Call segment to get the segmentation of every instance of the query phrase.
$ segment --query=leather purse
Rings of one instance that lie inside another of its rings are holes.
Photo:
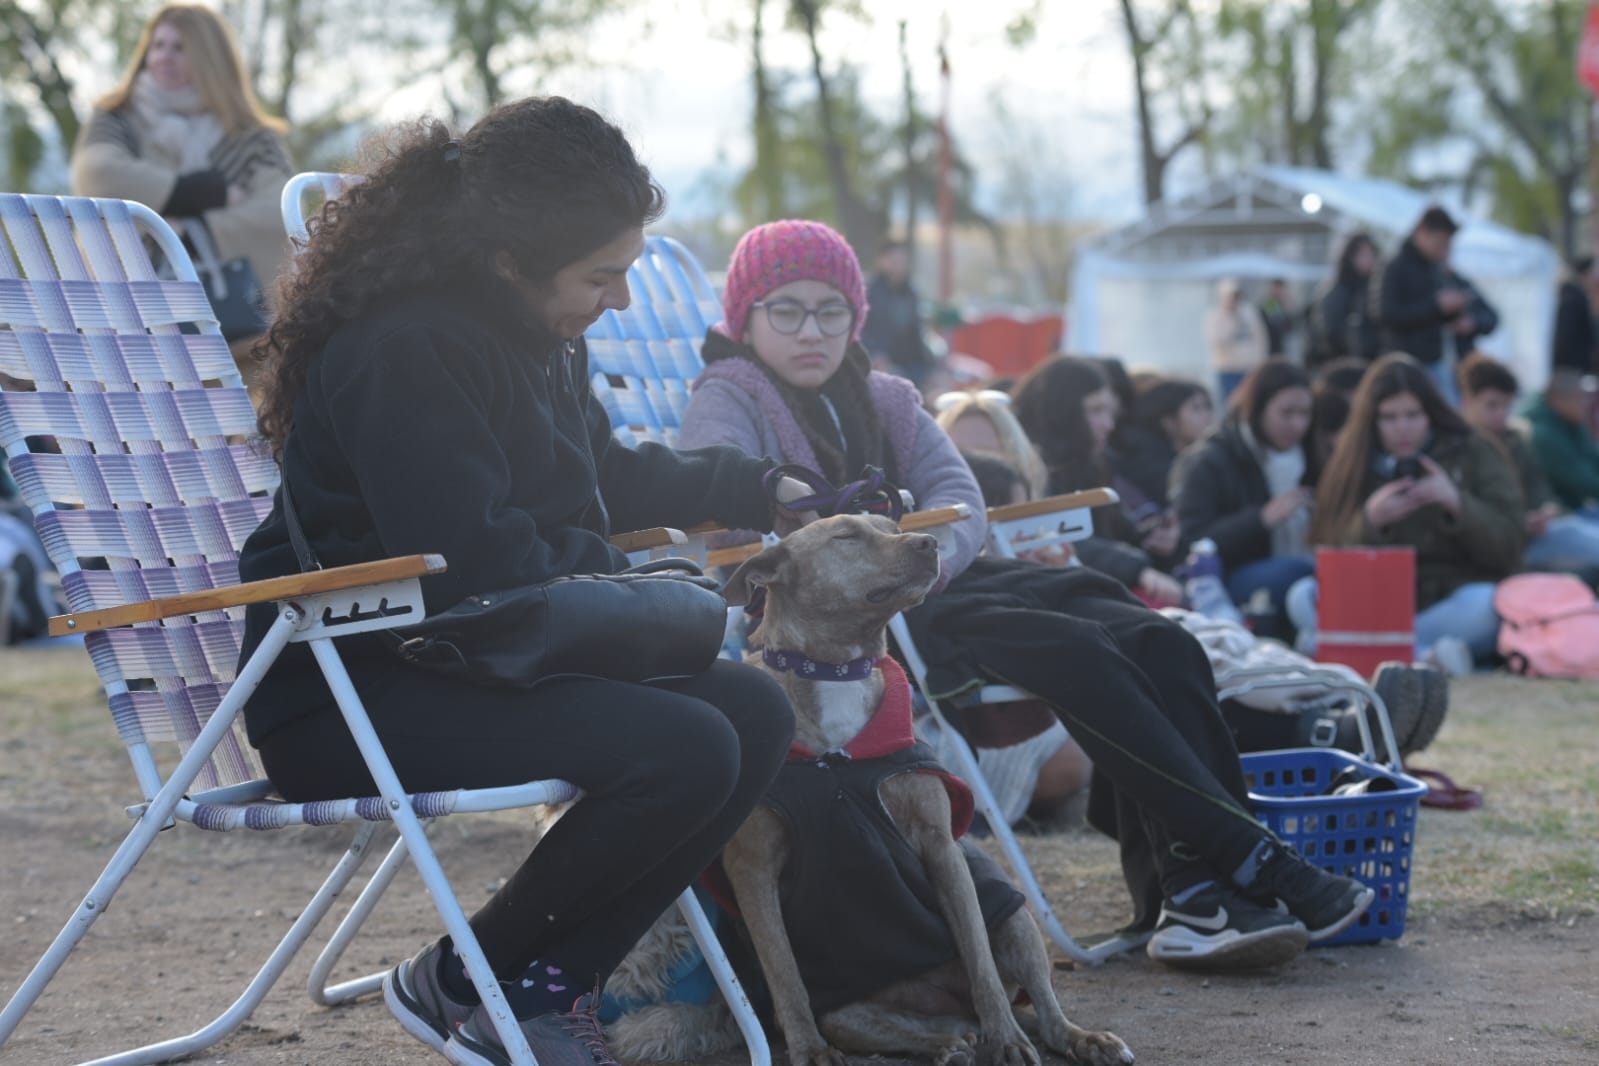
[[[209,229],[203,221],[189,220],[183,228],[183,238],[190,248],[196,270],[225,340],[229,342],[262,334],[270,327],[259,279],[249,259],[242,256],[223,262],[219,258]]]
[[[473,684],[527,688],[559,677],[589,677],[641,683],[693,676],[707,670],[722,651],[728,610],[718,582],[705,576],[691,559],[655,559],[620,573],[561,576],[539,584],[474,594],[422,622],[377,633],[398,657],[415,666]],[[303,572],[322,568],[303,534],[286,480],[282,485],[285,519]]]

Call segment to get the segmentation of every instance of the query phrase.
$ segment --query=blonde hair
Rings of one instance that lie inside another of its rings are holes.
[[[1011,408],[1008,395],[988,390],[972,393],[951,393],[939,398],[936,422],[948,433],[963,417],[978,416],[988,418],[1002,449],[1001,455],[1021,476],[1032,500],[1047,495],[1049,476],[1044,461],[1034,446]]]
[[[282,135],[288,125],[264,110],[246,76],[236,37],[227,22],[216,12],[200,4],[168,3],[159,8],[146,24],[120,85],[95,103],[98,108],[108,111],[120,110],[130,102],[135,81],[144,66],[154,31],[163,24],[170,24],[177,30],[190,65],[194,87],[204,106],[230,135],[264,127]]]

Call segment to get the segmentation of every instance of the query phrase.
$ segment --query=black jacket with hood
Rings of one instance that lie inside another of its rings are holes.
[[[1206,438],[1183,452],[1172,470],[1171,494],[1185,538],[1190,542],[1207,537],[1215,541],[1220,559],[1229,571],[1273,555],[1273,535],[1262,519],[1262,509],[1271,496],[1262,467],[1238,420],[1229,416]]]
[[[615,440],[605,411],[591,390],[585,343],[557,338],[536,325],[508,292],[458,289],[402,293],[335,331],[311,366],[281,458],[309,544],[328,567],[417,553],[442,553],[450,569],[421,581],[428,612],[443,610],[474,593],[538,584],[557,576],[620,571],[628,562],[606,539],[613,531],[717,521],[731,528],[770,530],[772,521],[761,479],[772,464],[726,447],[680,453],[653,443],[630,449]],[[245,708],[251,742],[330,701],[330,695],[304,644],[288,647]],[[281,492],[272,512],[244,545],[238,567],[245,582],[299,571],[282,514]],[[375,639],[362,635],[339,640],[355,681],[402,667]],[[270,603],[247,611],[244,656],[253,651],[276,615]]]

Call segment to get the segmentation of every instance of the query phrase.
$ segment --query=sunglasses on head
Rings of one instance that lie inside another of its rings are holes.
[[[941,413],[951,410],[974,398],[980,400],[1009,406],[1013,400],[1009,393],[991,389],[982,389],[974,392],[960,391],[943,393],[935,401],[934,405],[936,410]]]

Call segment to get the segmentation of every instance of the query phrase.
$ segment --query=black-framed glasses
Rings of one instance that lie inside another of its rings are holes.
[[[850,331],[854,321],[855,311],[849,304],[841,301],[832,301],[811,309],[796,300],[783,299],[774,301],[757,301],[750,306],[764,309],[769,324],[774,332],[784,335],[797,334],[802,330],[807,319],[814,316],[820,333],[827,337],[839,337]]]

